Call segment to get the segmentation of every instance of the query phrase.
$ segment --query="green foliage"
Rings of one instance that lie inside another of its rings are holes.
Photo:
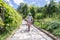
[[[55,36],[60,37],[60,21],[56,20],[57,21],[52,21],[48,22],[50,21],[43,22],[45,21],[35,22],[34,21],[34,25],[35,25],[48,31],[55,35]]]
[[[4,24],[0,16],[0,26],[4,26]]]
[[[4,23],[1,18],[0,16],[0,35],[3,31],[4,33]]]
[[[19,25],[21,24],[22,21],[22,18],[20,14],[14,9],[12,7],[5,3],[6,2],[0,1],[1,3],[0,3],[0,6],[1,6],[5,8],[5,10],[1,10],[4,11],[3,13],[4,13],[4,21],[2,20],[3,18],[0,16],[0,32],[1,34],[0,34],[0,40],[5,40],[9,33],[11,34],[11,33],[14,29],[18,28]],[[4,30],[3,33],[2,30]],[[3,29],[2,28],[3,28]],[[5,30],[4,29],[5,29]]]
[[[44,13],[44,16],[52,17],[53,15],[52,14],[57,12],[58,9],[56,3],[55,4],[54,0],[50,0],[50,4],[46,5],[48,4],[45,5],[43,15]]]
[[[34,21],[34,25],[39,26],[40,24],[41,23],[35,22]]]
[[[43,12],[42,11],[42,7],[40,8],[41,7],[37,7],[36,11],[37,9],[37,13]]]
[[[54,30],[52,31],[54,32],[52,32],[55,36],[60,37],[60,27]]]
[[[49,25],[47,28],[47,30],[52,32],[54,30],[58,28],[60,28],[60,21],[53,21],[47,25]]]
[[[22,17],[25,18],[28,14],[29,11],[28,8],[27,4],[21,3],[20,4],[20,5],[17,9],[20,14],[22,14]]]
[[[38,20],[43,18],[43,17],[42,13],[36,13],[35,16],[36,20],[37,18]]]
[[[35,14],[36,12],[34,6],[32,6],[30,7],[30,11],[32,14],[33,18],[35,18]]]
[[[11,13],[7,14],[6,12],[5,16],[5,20],[6,28],[8,25],[8,28],[13,28],[14,26],[14,28],[20,24],[21,20],[21,19],[20,15],[15,14],[16,12],[13,13],[13,11],[11,15]]]
[[[45,24],[42,20],[38,21],[38,20],[34,22],[34,26],[35,25],[41,28],[45,29],[47,27],[46,22]]]
[[[10,29],[14,28],[20,24],[22,19],[20,15],[12,8],[9,6],[5,4],[4,3],[5,10],[6,8],[5,17],[5,26],[9,28],[9,29],[12,28]]]

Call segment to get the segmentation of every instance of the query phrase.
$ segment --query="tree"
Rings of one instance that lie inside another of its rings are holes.
[[[17,7],[18,12],[22,14],[23,18],[25,18],[28,14],[29,10],[28,12],[28,8],[27,4],[21,3],[20,4],[18,8]]]
[[[37,7],[37,13],[38,13],[42,12],[42,7]]]
[[[30,6],[30,12],[31,12],[34,19],[36,11],[34,7],[35,6]]]
[[[50,0],[50,4],[46,5],[45,6],[45,12],[44,10],[45,15],[48,15],[49,17],[53,16],[51,15],[57,11],[57,8],[55,4],[54,0]]]

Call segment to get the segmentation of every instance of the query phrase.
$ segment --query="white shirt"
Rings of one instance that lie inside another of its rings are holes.
[[[33,17],[32,16],[28,16],[27,19],[27,21],[32,21]]]

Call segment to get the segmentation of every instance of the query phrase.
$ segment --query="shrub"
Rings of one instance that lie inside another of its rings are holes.
[[[0,35],[3,31],[4,32],[5,29],[3,21],[2,20],[0,16]]]
[[[54,32],[52,32],[55,36],[59,37],[58,36],[60,37],[60,28],[58,28],[52,31]]]
[[[38,22],[34,22],[34,25],[39,26],[41,24]]]
[[[43,18],[43,17],[42,13],[37,13],[35,16],[36,20],[37,18],[38,20]]]
[[[0,25],[0,31],[1,35],[0,36],[0,40],[6,40],[7,36],[9,36],[12,32],[12,31],[18,27],[21,23],[22,22],[22,18],[20,14],[14,9],[10,6],[4,2],[2,1],[0,1],[0,6],[4,7],[4,10],[1,11],[4,11],[4,21],[3,21],[1,16]],[[3,29],[4,31],[5,32],[1,33],[2,31]],[[6,30],[4,30],[4,29],[5,29]]]
[[[38,22],[34,22],[35,24],[35,25],[48,31],[55,35],[55,36],[60,37],[60,21],[56,20],[57,21],[53,20],[55,21],[52,21],[48,22],[50,21],[46,22],[48,21],[44,22],[42,21]]]
[[[21,15],[18,14],[14,9],[8,8],[6,7],[5,19],[5,23],[6,25],[5,26],[9,28],[11,31],[14,27],[15,28],[20,24],[21,24],[22,19]]]
[[[5,25],[4,26],[6,29],[7,30],[9,31],[14,29],[21,24],[22,18],[20,14],[10,6],[5,3],[6,2],[1,1],[1,2],[0,6],[4,7],[4,10],[1,11],[4,11],[4,21],[3,21]]]
[[[51,32],[56,29],[59,28],[60,28],[60,21],[52,21],[52,22],[48,24],[48,26],[46,30],[51,31]]]
[[[46,23],[42,22],[41,24],[41,28],[46,29],[48,27],[48,23]]]
[[[46,29],[48,25],[46,24],[49,24],[42,21],[37,22],[39,21],[35,21],[34,24],[35,25],[41,28]]]

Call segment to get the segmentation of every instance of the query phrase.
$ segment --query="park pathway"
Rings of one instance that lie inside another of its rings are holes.
[[[27,26],[24,24],[26,24],[26,20],[25,22],[23,19],[22,24],[19,29],[15,32],[13,36],[6,40],[54,40],[47,35],[41,31],[36,28],[32,25],[31,26],[30,32],[27,32]]]

